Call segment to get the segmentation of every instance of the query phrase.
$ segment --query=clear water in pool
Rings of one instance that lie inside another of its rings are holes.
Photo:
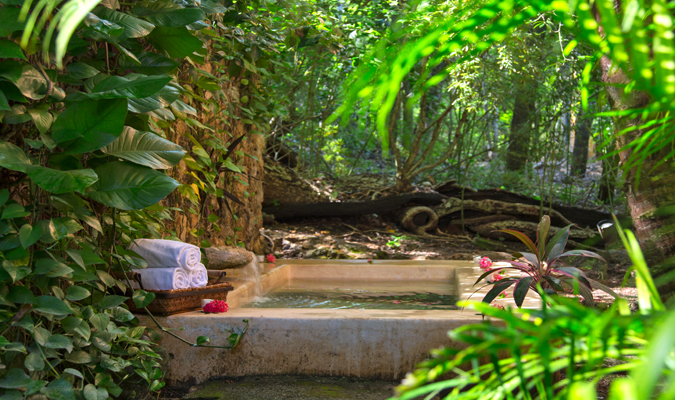
[[[428,310],[448,310],[457,309],[455,304],[458,299],[455,293],[455,284],[451,281],[379,281],[345,280],[291,279],[285,284],[244,306],[248,308],[314,308],[337,309],[394,309],[409,310],[413,309]]]

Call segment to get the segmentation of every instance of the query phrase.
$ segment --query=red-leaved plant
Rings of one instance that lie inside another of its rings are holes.
[[[549,216],[544,216],[537,227],[537,244],[523,233],[515,230],[498,230],[516,237],[526,245],[531,252],[515,253],[512,260],[504,260],[510,266],[492,268],[481,275],[476,282],[477,284],[490,275],[503,270],[514,269],[521,272],[521,277],[506,277],[492,283],[493,287],[486,295],[482,301],[490,304],[498,295],[514,284],[513,294],[514,300],[517,306],[521,307],[525,297],[530,289],[537,291],[538,285],[543,290],[549,293],[567,293],[580,294],[588,305],[594,306],[592,289],[600,289],[617,298],[617,294],[608,287],[589,278],[578,268],[566,266],[559,260],[563,257],[574,256],[590,257],[606,261],[601,256],[593,252],[584,250],[573,250],[564,252],[569,236],[570,225],[557,232],[547,244],[546,240],[550,229],[550,220]],[[525,258],[526,262],[516,261]]]

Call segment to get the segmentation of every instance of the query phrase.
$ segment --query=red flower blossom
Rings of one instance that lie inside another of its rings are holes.
[[[215,300],[208,303],[203,307],[203,311],[207,313],[220,313],[227,312],[229,308],[227,304],[224,301],[220,300]]]
[[[267,262],[271,263],[275,263],[276,261],[276,257],[272,254],[267,254],[266,257]]]
[[[372,259],[368,259],[368,261],[366,261],[370,264],[371,264],[373,263]]]
[[[483,257],[480,261],[480,268],[486,271],[489,271],[493,263],[492,260],[487,257]]]

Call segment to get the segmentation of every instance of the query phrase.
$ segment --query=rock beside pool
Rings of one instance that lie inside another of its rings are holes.
[[[241,268],[253,261],[254,254],[242,248],[226,247],[211,247],[205,249],[205,255],[208,260],[207,267],[209,269],[219,270],[233,268]]]

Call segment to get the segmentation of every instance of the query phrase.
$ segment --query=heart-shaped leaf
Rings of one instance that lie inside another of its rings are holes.
[[[83,287],[79,286],[73,286],[69,286],[66,290],[66,299],[72,301],[79,301],[85,299],[91,295],[90,291]]]
[[[12,41],[4,39],[0,39],[0,58],[19,58],[24,60],[28,60],[18,44]]]
[[[31,378],[23,371],[17,368],[11,368],[0,381],[0,388],[10,389],[14,389],[19,388],[26,386],[31,382]]]
[[[92,384],[88,384],[83,388],[83,393],[86,400],[107,400],[109,397],[108,393],[105,388],[98,388]]]
[[[69,171],[64,171],[38,166],[31,166],[26,169],[29,176],[33,182],[47,191],[56,194],[71,192],[75,192],[84,193],[85,189],[97,181],[98,177],[94,171],[90,169],[73,170]]]
[[[193,56],[193,53],[203,51],[203,42],[198,38],[190,33],[188,29],[184,27],[171,28],[161,27],[156,27],[148,36],[149,42],[158,50],[167,52],[170,57],[175,58],[184,58],[189,56]]]
[[[142,165],[155,169],[165,169],[170,168],[177,164],[181,160],[185,153],[183,148],[168,140],[149,132],[138,131],[126,126],[124,132],[113,142],[101,150],[105,153]]]
[[[155,298],[155,293],[151,292],[147,292],[144,290],[135,290],[133,296],[133,300],[137,308],[144,308],[148,306]]]
[[[146,167],[139,166],[128,162],[113,162],[99,167],[95,170],[100,179],[91,187],[92,191],[88,192],[89,197],[98,202],[110,206],[125,210],[142,209],[158,202],[171,193],[180,183],[166,175]]]
[[[99,305],[101,309],[105,309],[115,307],[121,305],[123,302],[129,298],[127,297],[115,295],[109,295],[105,297],[100,301]]]
[[[73,313],[69,306],[61,300],[53,296],[49,296],[45,295],[37,298],[36,306],[35,310],[43,314],[55,315],[59,316],[63,316]]]
[[[39,240],[42,235],[42,230],[39,228],[35,228],[28,224],[24,224],[19,231],[19,236],[21,244],[23,248],[28,248]]]
[[[48,341],[43,346],[47,348],[60,349],[66,349],[70,353],[73,349],[73,345],[70,339],[63,335],[59,334],[55,334],[50,337]]]
[[[27,167],[31,166],[31,161],[20,148],[10,143],[6,142],[0,140],[0,166],[14,171],[25,172]]]
[[[122,133],[127,112],[127,99],[107,99],[94,101],[90,100],[71,104],[58,116],[52,127],[52,137],[59,144],[68,142],[66,154],[76,154],[96,150],[107,145],[112,142]]]

